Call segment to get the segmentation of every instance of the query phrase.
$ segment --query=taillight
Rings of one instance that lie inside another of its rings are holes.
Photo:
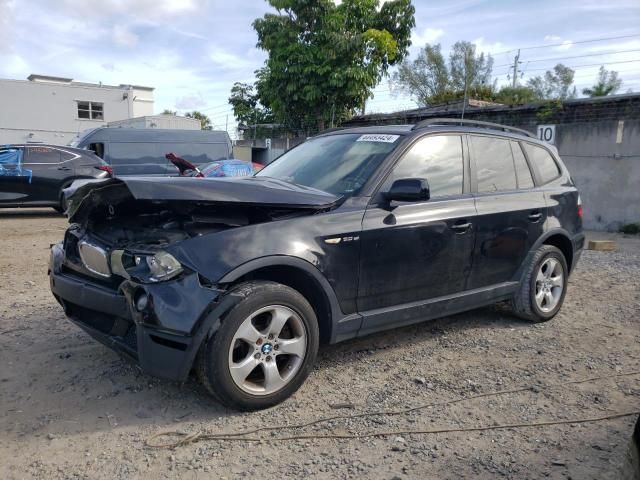
[[[96,169],[107,172],[110,175],[108,176],[113,176],[113,168],[110,166],[106,166],[100,165],[102,166],[95,166]]]
[[[578,195],[577,208],[577,214],[578,218],[582,219],[583,217],[583,208],[580,195],[579,197]]]

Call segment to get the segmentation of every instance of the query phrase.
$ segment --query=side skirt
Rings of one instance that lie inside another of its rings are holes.
[[[362,312],[363,321],[362,326],[357,335],[359,337],[387,329],[400,327],[485,306],[510,298],[518,287],[518,282],[511,281],[466,291],[418,302],[414,302]]]

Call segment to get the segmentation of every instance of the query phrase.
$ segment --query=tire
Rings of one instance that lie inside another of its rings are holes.
[[[222,320],[219,330],[200,349],[195,366],[196,373],[200,381],[212,396],[228,407],[240,410],[257,410],[270,407],[283,401],[297,391],[312,370],[316,359],[319,341],[318,322],[313,308],[299,292],[282,284],[268,281],[253,281],[238,285],[232,291],[244,297]]]
[[[59,205],[53,207],[55,211],[56,211],[61,214],[65,215],[68,207],[68,202],[65,196],[63,191],[61,190],[60,194],[59,195]],[[68,187],[62,187],[64,188],[62,189],[67,188]]]
[[[566,260],[562,252],[556,247],[549,245],[543,245],[536,250],[530,263],[525,270],[519,287],[511,302],[511,308],[514,314],[524,319],[534,322],[544,322],[553,318],[561,308],[566,294],[568,278],[568,269]],[[561,273],[561,278],[557,277]]]

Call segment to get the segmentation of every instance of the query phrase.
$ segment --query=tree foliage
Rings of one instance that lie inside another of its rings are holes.
[[[492,97],[491,77],[493,62],[493,58],[483,53],[477,54],[475,45],[469,42],[459,41],[454,44],[447,63],[442,53],[440,44],[431,45],[427,44],[420,52],[414,61],[404,61],[393,76],[393,82],[410,95],[422,106],[451,100],[462,99],[466,87],[469,98],[486,97]],[[476,97],[469,94],[475,92]]]
[[[200,121],[202,131],[203,130],[209,130],[213,129],[210,118],[206,115],[198,111],[194,111],[192,112],[187,112],[184,116],[188,118],[193,118]]]
[[[177,115],[177,111],[173,111],[169,109],[164,109],[162,113],[160,114],[165,115],[171,115],[175,116]]]
[[[236,119],[240,124],[245,126],[254,124],[273,123],[273,116],[270,110],[260,104],[258,97],[253,85],[247,83],[235,82],[231,90],[231,94],[228,100],[233,109],[234,115]]]
[[[618,72],[614,71],[607,71],[602,65],[599,70],[598,78],[596,84],[592,87],[583,89],[583,94],[592,97],[598,97],[605,96],[616,93],[622,87],[622,80],[618,78]]]
[[[527,84],[534,92],[537,98],[545,100],[563,100],[575,98],[576,94],[576,87],[572,88],[575,71],[559,63],[551,70],[546,71],[543,77],[539,76],[534,77],[528,80]]]
[[[394,0],[385,2],[380,8],[378,0],[344,0],[338,5],[332,0],[267,0],[277,11],[254,21],[253,25],[258,35],[258,46],[269,54],[264,67],[257,71],[257,91],[260,101],[271,109],[277,120],[294,128],[309,129],[312,125],[321,130],[332,117],[337,120],[346,116],[364,103],[390,66],[402,61],[410,44],[411,28],[415,25],[414,8],[409,0]]]

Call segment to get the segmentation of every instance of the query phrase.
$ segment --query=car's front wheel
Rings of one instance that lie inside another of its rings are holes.
[[[256,281],[242,284],[234,289],[234,293],[244,297],[222,320],[219,330],[203,345],[197,358],[196,369],[199,379],[212,395],[229,407],[244,410],[254,410],[270,407],[286,399],[300,387],[311,371],[316,358],[319,340],[318,324],[314,310],[301,294],[287,286],[273,282]]]
[[[568,274],[568,266],[563,253],[556,247],[549,245],[542,245],[534,254],[532,260],[525,270],[520,286],[512,301],[512,308],[515,314],[522,318],[537,322],[541,322],[549,320],[557,314],[561,307],[567,290]]]

